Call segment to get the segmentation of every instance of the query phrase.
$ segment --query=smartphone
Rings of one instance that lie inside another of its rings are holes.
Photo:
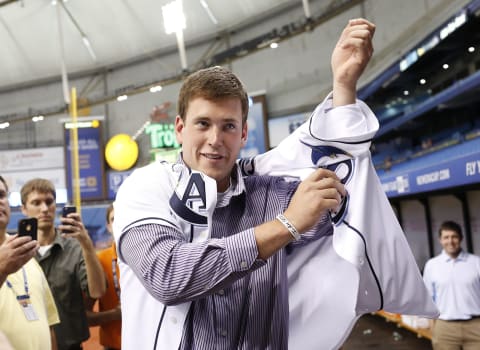
[[[67,205],[62,208],[62,217],[67,217],[68,215],[68,214],[76,212],[76,208],[75,206]],[[65,230],[64,229],[63,233],[69,234],[73,232],[70,230]]]
[[[66,205],[68,206],[64,206],[62,210],[62,217],[66,217],[71,213],[75,213],[76,211],[76,207],[74,206]]]
[[[37,224],[38,222],[36,218],[23,218],[25,219],[20,219],[18,223],[18,235],[21,236],[30,236],[33,240],[37,240]]]

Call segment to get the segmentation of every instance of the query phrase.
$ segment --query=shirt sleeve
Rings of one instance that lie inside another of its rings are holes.
[[[182,233],[172,227],[155,224],[147,224],[133,227],[123,234],[119,244],[121,259],[125,261],[141,281],[150,294],[166,305],[173,305],[201,298],[225,287],[266,263],[257,259],[258,252],[253,228],[230,236],[218,239],[214,238],[199,242],[187,242]]]
[[[75,254],[77,256],[78,253],[78,262],[76,268],[77,277],[80,284],[81,291],[86,294],[85,295],[89,296],[88,287],[88,280],[87,276],[86,265],[80,245],[78,244]]]
[[[304,246],[325,236],[332,235],[333,233],[333,226],[329,216],[326,212],[321,215],[319,219],[315,225],[307,231],[301,234],[300,240],[290,242],[286,247],[286,251],[289,255],[293,250]],[[286,210],[291,200],[297,189],[299,182],[295,181],[285,182],[286,186],[285,197],[283,210]]]

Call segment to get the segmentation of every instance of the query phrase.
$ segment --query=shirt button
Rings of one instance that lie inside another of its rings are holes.
[[[227,331],[225,330],[221,330],[221,332],[220,333],[222,337],[226,337],[227,335]]]
[[[178,323],[177,322],[177,318],[173,316],[171,318],[171,322],[174,324]]]
[[[217,293],[222,296],[225,294],[224,290],[222,289],[217,292]]]
[[[363,265],[364,263],[364,259],[363,258],[359,258],[358,263],[359,261],[359,265]]]
[[[247,268],[247,262],[243,261],[241,262],[240,263],[240,267],[243,269]]]

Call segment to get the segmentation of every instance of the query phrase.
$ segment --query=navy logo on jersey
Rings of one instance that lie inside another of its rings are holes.
[[[303,143],[312,149],[311,157],[312,163],[318,167],[326,168],[336,173],[343,185],[347,184],[353,175],[354,165],[353,156],[347,152],[337,147],[326,145],[320,145],[316,146]],[[349,202],[349,195],[348,192],[344,198],[343,196],[341,203],[334,211],[330,211],[330,215],[332,222],[336,225],[340,224],[346,216]],[[332,160],[338,160],[337,162],[332,163]]]
[[[252,158],[242,158],[238,160],[238,165],[240,168],[242,175],[245,176],[253,175],[255,171],[255,168],[254,157],[250,157]]]
[[[200,213],[205,211],[206,207],[206,198],[205,183],[200,173],[191,173],[189,179],[182,197],[180,198],[178,193],[174,191],[169,201],[170,206],[173,212],[179,216],[182,219],[190,223],[197,225],[207,225],[207,216],[201,215]]]
[[[347,159],[336,163],[330,164],[322,167],[328,169],[336,173],[336,174],[339,178],[341,183],[345,185],[349,181],[352,176],[354,168],[354,161],[351,159]]]
[[[311,148],[312,151],[311,156],[311,160],[313,164],[319,167],[327,163],[331,163],[331,159],[344,158],[354,158],[351,154],[339,148],[333,146],[325,145],[312,145],[302,142],[305,145]]]
[[[345,185],[351,179],[353,172],[354,167],[354,163],[353,159],[347,159],[336,163],[328,165],[324,167],[336,173],[339,178],[341,183]],[[337,225],[342,222],[347,213],[347,210],[349,202],[349,195],[347,192],[346,196],[342,197],[342,201],[336,210],[330,212],[331,219],[334,224]]]

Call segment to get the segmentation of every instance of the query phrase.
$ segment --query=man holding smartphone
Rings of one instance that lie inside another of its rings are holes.
[[[43,272],[37,262],[33,258],[38,248],[38,242],[29,236],[7,235],[6,230],[10,217],[10,209],[8,201],[8,188],[5,179],[0,175],[0,316],[0,330],[14,349],[57,349],[53,325],[60,323],[53,297]]]
[[[61,223],[56,229],[54,223],[56,212],[56,192],[54,186],[49,180],[37,178],[26,182],[21,190],[22,211],[24,215],[37,218],[38,222],[38,240],[40,247],[36,257],[46,276],[52,290],[60,317],[61,323],[55,326],[55,332],[57,336],[58,349],[63,350],[81,349],[82,342],[89,338],[89,332],[86,317],[83,294],[96,299],[104,294],[106,287],[106,282],[103,270],[97,258],[93,244],[82,222],[79,214],[75,212],[61,218]]]

